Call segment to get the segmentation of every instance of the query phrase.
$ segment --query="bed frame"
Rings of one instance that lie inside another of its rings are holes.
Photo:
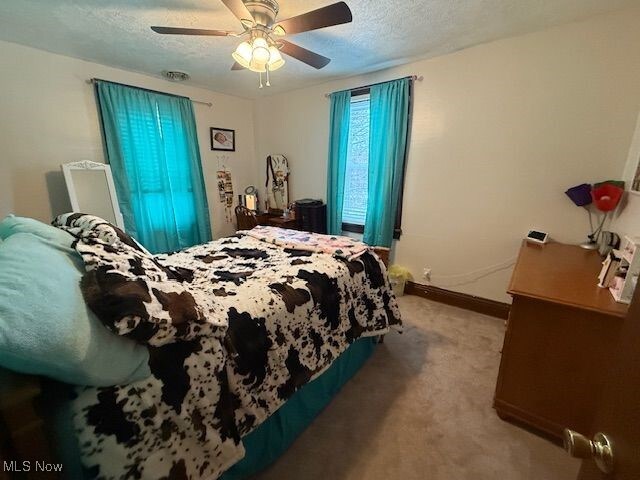
[[[56,461],[47,435],[42,409],[47,407],[42,400],[41,379],[36,376],[16,373],[0,368],[0,479],[27,478],[48,478],[53,479],[61,477],[57,474],[51,473],[35,472],[35,461],[51,464]]]

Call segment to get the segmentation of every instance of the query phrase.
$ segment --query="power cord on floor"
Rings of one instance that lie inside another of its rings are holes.
[[[517,257],[513,257],[503,262],[462,274],[448,275],[431,275],[430,284],[436,285],[442,287],[451,287],[460,286],[475,282],[485,277],[500,271],[505,270],[513,266],[516,262]]]

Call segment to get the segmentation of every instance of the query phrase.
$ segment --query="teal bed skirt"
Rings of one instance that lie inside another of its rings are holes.
[[[378,337],[361,339],[355,342],[323,373],[316,379],[302,387],[278,410],[242,440],[246,451],[246,456],[221,476],[219,480],[243,480],[267,467],[280,457],[321,411],[326,407],[341,388],[364,364],[374,351]]]
[[[321,411],[326,407],[341,388],[362,366],[374,351],[377,341],[377,337],[361,339],[355,342],[323,373],[316,379],[302,387],[278,410],[252,432],[243,439],[246,452],[246,456],[221,476],[220,480],[243,480],[267,467],[279,458]],[[69,399],[72,391],[68,386],[52,381],[44,384],[47,399],[44,414],[57,457],[64,465],[62,476],[65,480],[75,480],[86,477],[80,464],[80,450],[72,427],[73,423]]]

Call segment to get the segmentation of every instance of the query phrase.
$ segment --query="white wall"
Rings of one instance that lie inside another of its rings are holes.
[[[424,81],[416,83],[412,139],[408,161],[402,239],[395,245],[395,262],[409,267],[419,282],[423,266],[433,268],[434,284],[503,301],[510,272],[509,268],[463,285],[454,285],[474,277],[467,274],[509,262],[517,253],[522,235],[530,226],[546,230],[559,241],[580,242],[587,231],[586,217],[563,196],[567,186],[621,176],[640,103],[640,9],[631,9],[524,36],[494,42],[430,60],[261,99],[255,102],[0,41],[0,57],[5,67],[0,82],[0,217],[12,212],[49,221],[52,216],[70,208],[59,164],[85,159],[104,161],[93,88],[84,81],[93,76],[213,102],[214,108],[194,105],[215,237],[233,232],[233,224],[225,223],[224,210],[217,200],[215,173],[219,163],[209,147],[209,126],[237,129],[237,153],[230,154],[236,194],[250,184],[261,184],[265,158],[270,153],[285,153],[291,162],[291,198],[325,197],[328,132],[328,92],[412,74],[424,75]],[[640,230],[640,198],[632,198],[616,224],[627,230]]]
[[[0,42],[0,58],[4,66],[0,80],[0,212],[0,218],[9,213],[33,217],[48,222],[57,214],[71,210],[60,168],[62,163],[87,159],[102,162],[104,157],[93,87],[84,81],[94,77],[182,95],[213,103],[213,108],[194,103],[203,168],[209,201],[214,237],[226,235],[234,231],[235,224],[225,222],[224,210],[218,199],[216,181],[217,159],[209,144],[209,126],[236,129],[236,153],[229,153],[230,159],[227,163],[232,171],[236,192],[255,182],[254,153],[253,108],[252,101],[170,82],[5,42]]]
[[[395,244],[395,263],[408,267],[419,282],[423,266],[433,268],[433,284],[505,302],[510,268],[463,285],[454,285],[474,276],[468,273],[507,263],[516,256],[523,234],[531,227],[547,230],[553,238],[565,242],[581,242],[588,229],[586,216],[565,197],[563,190],[578,183],[621,177],[640,104],[640,8],[606,15],[528,35],[489,43],[437,58],[421,61],[373,74],[338,81],[261,99],[256,104],[256,152],[261,159],[270,153],[283,153],[290,159],[292,199],[311,196],[325,199],[329,112],[325,93],[412,74],[425,76],[415,87],[413,126],[406,174],[402,238]]]
[[[610,229],[622,235],[636,236],[640,236],[640,192],[631,192],[627,191],[623,197],[621,204],[616,213],[615,217]],[[623,178],[627,183],[627,188],[631,185],[640,161],[640,112],[638,115],[634,136],[630,146],[623,176]]]

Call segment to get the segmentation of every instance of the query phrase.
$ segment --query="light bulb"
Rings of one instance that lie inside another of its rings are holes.
[[[270,54],[269,49],[261,46],[257,47],[254,46],[253,51],[252,61],[258,62],[260,64],[264,64],[268,63],[270,58]]]
[[[284,65],[285,61],[282,57],[280,52],[277,47],[273,45],[269,47],[270,57],[268,64],[270,71],[274,71],[278,69]]]
[[[265,38],[261,37],[255,37],[252,42],[252,46],[254,49],[260,47],[264,48],[268,48],[268,44]]]
[[[266,39],[262,37],[257,37],[252,40],[251,44],[252,52],[251,59],[249,63],[249,69],[255,72],[265,72],[266,68],[266,65],[269,61],[270,57],[270,53],[268,48],[268,44]]]
[[[254,57],[250,63],[248,68],[252,71],[255,72],[265,72],[267,63],[258,61]]]
[[[252,59],[252,55],[253,51],[252,47],[249,43],[245,41],[238,45],[235,51],[231,54],[235,61],[245,68],[250,68],[250,63]]]

